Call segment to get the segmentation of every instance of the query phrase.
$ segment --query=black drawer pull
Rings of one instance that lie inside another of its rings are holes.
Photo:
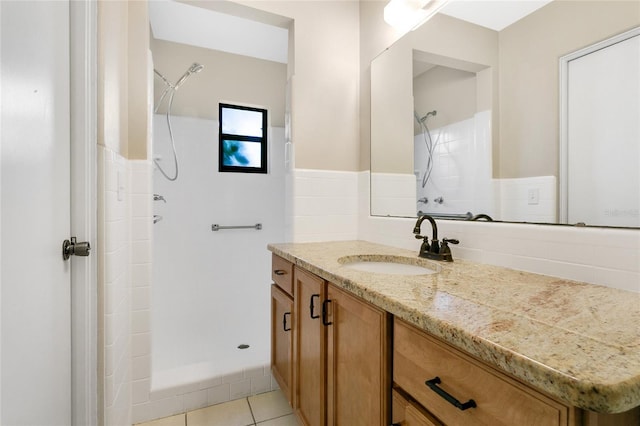
[[[291,327],[287,328],[287,315],[291,315],[291,313],[289,312],[285,312],[283,316],[283,330],[286,332],[291,330]]]
[[[310,317],[313,319],[321,318],[320,317],[319,315],[314,315],[314,308],[315,310],[314,302],[314,298],[319,298],[320,296],[320,294],[313,294],[310,299],[310,307],[309,305],[310,311]]]
[[[322,311],[322,322],[324,326],[327,326],[332,325],[332,322],[327,321],[327,313],[328,315],[327,305],[333,301],[329,299],[328,299],[324,301],[323,300]]]
[[[286,271],[278,269],[279,270],[274,270],[274,274],[280,276],[285,275],[286,273]]]
[[[464,403],[462,403],[454,397],[444,390],[437,385],[441,383],[441,379],[438,377],[426,381],[425,384],[432,390],[447,401],[459,409],[463,411],[467,409],[477,407],[476,402],[472,399]]]

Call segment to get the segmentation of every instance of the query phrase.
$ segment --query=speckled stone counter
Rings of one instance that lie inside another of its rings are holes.
[[[467,352],[539,389],[543,390],[573,406],[603,413],[623,412],[640,405],[640,294],[456,259],[453,263],[421,261],[439,271],[435,274],[411,276],[361,272],[337,262],[340,257],[354,255],[380,255],[417,257],[418,242],[415,252],[362,241],[274,244],[268,246],[270,251]]]

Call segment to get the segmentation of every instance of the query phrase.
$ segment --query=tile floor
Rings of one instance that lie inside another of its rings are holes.
[[[145,423],[138,424],[137,426],[265,426],[299,426],[297,421],[288,402],[280,390],[276,390],[242,399],[228,402]]]

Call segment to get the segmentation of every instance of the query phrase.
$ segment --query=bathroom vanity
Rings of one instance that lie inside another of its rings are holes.
[[[273,254],[272,319],[272,371],[302,424],[310,426],[346,424],[353,425],[489,425],[638,426],[640,420],[640,294],[460,260],[450,263],[421,260],[414,252],[361,241],[278,244],[268,245]],[[422,267],[424,271],[394,269],[394,263]],[[366,268],[368,262],[380,270]]]

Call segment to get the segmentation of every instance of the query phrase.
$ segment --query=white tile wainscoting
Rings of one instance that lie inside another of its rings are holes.
[[[640,231],[636,229],[581,227],[508,223],[493,223],[438,220],[438,237],[457,238],[461,244],[451,247],[454,257],[521,270],[636,292],[640,292]],[[360,218],[358,238],[365,240],[418,251],[419,244],[411,233],[416,219],[404,218],[373,217],[368,215],[369,183],[369,171],[359,173]]]
[[[101,260],[100,278],[102,315],[100,325],[104,344],[100,364],[104,372],[103,389],[106,424],[123,424],[146,421],[244,396],[251,392],[260,393],[275,387],[267,364],[233,374],[184,384],[176,388],[151,390],[151,336],[150,313],[151,279],[150,250],[152,238],[152,192],[150,184],[152,169],[150,162],[125,160],[112,151],[99,148],[99,185],[100,244],[98,249]],[[487,223],[438,220],[440,237],[458,238],[462,243],[452,248],[454,257],[640,292],[640,234],[637,230],[498,223]],[[287,176],[287,240],[297,242],[360,239],[416,250],[420,246],[411,233],[416,219],[369,216],[369,172],[345,172],[310,170],[293,170]],[[118,199],[118,188],[125,198]]]

